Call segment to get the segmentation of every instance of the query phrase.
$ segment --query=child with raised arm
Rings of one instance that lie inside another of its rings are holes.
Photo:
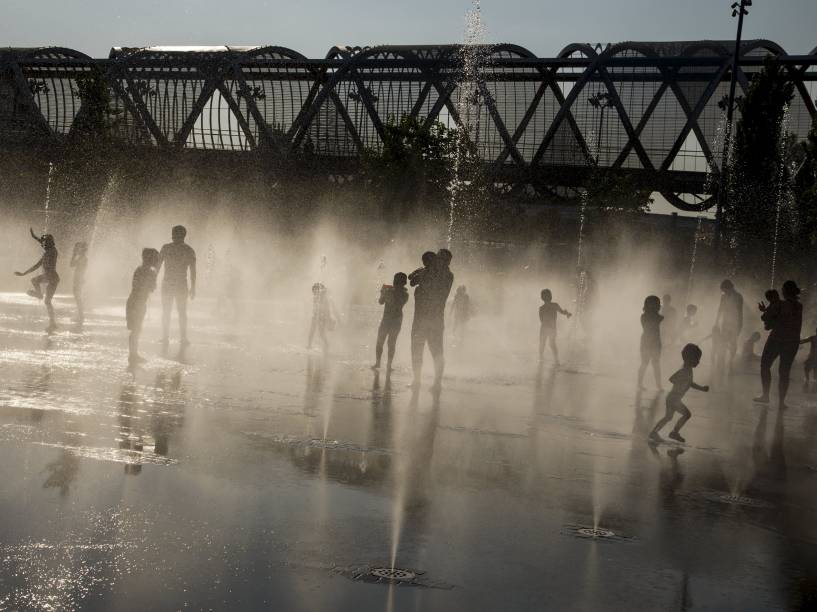
[[[77,307],[77,324],[82,325],[84,321],[84,310],[83,293],[85,273],[88,264],[87,253],[87,242],[75,242],[70,265],[74,269],[73,284],[73,292]]]
[[[132,367],[145,361],[138,353],[138,345],[149,296],[156,288],[156,279],[160,260],[158,250],[151,248],[145,248],[142,252],[142,263],[134,272],[131,291],[126,304],[126,313],[127,327],[130,332],[129,341],[129,365]]]
[[[559,304],[552,301],[552,292],[548,289],[543,289],[540,294],[543,304],[539,309],[540,326],[539,357],[540,362],[542,361],[546,343],[549,342],[554,359],[555,365],[559,365],[558,349],[556,343],[556,332],[557,314],[565,315],[569,319],[573,314],[562,308]]]
[[[392,286],[382,285],[378,303],[384,306],[382,318],[378,331],[376,343],[376,361],[372,369],[376,370],[380,368],[383,349],[383,345],[387,342],[388,349],[387,362],[387,371],[391,371],[396,347],[396,341],[402,326],[403,314],[402,310],[409,297],[406,287],[408,281],[406,273],[399,272],[394,275]]]
[[[42,267],[43,273],[35,277],[31,281],[33,288],[26,293],[38,299],[43,299],[49,316],[48,332],[53,331],[57,328],[52,300],[60,280],[56,267],[58,256],[54,238],[51,234],[45,234],[39,238],[30,227],[30,233],[33,239],[39,243],[44,250],[44,254],[34,265],[24,272],[14,272],[18,276],[24,276]],[[43,294],[41,285],[46,284],[45,294]]]
[[[693,369],[699,365],[702,354],[701,348],[694,344],[686,344],[682,350],[683,367],[673,374],[669,379],[673,386],[666,398],[666,415],[658,421],[649,435],[650,441],[657,443],[662,441],[659,432],[673,417],[676,412],[681,415],[668,437],[684,444],[685,440],[680,434],[680,430],[691,417],[691,413],[682,400],[687,391],[691,388],[705,392],[709,392],[709,386],[697,385],[693,380]]]
[[[638,372],[638,388],[643,389],[643,377],[648,365],[652,364],[656,387],[662,391],[660,358],[662,346],[661,342],[660,325],[664,317],[660,315],[661,303],[660,299],[654,295],[649,295],[645,300],[642,314],[640,319],[643,331],[640,342],[640,350],[641,362]]]
[[[804,387],[804,391],[809,392],[812,376],[817,375],[817,335],[813,335],[801,340],[800,345],[809,344],[809,352],[804,364],[804,372],[805,376]]]

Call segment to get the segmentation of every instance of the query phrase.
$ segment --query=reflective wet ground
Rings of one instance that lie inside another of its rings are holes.
[[[126,341],[121,300],[97,308],[81,332],[66,324],[58,334],[45,337],[42,307],[20,293],[0,295],[0,475],[0,610],[539,610],[798,610],[817,600],[817,395],[803,394],[797,384],[787,413],[754,405],[755,376],[739,375],[705,395],[691,391],[687,401],[694,415],[684,432],[688,445],[647,446],[645,433],[663,412],[663,395],[634,392],[634,360],[623,350],[620,363],[560,369],[537,367],[533,350],[492,352],[490,331],[475,320],[464,346],[449,350],[449,373],[440,393],[409,389],[407,328],[402,334],[396,371],[390,378],[369,371],[376,310],[350,313],[327,355],[303,349],[306,320],[284,308],[259,306],[236,324],[216,326],[211,302],[196,302],[191,347],[181,355],[176,344],[162,357],[156,311],[150,311],[143,347],[149,362],[133,376],[126,371]],[[400,582],[370,571],[393,566],[406,570]],[[701,383],[709,380],[706,362],[695,375]],[[69,300],[60,299],[57,308],[67,318]]]

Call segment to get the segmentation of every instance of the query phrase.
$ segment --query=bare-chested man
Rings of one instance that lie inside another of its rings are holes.
[[[162,283],[162,308],[163,344],[169,344],[169,329],[172,304],[176,301],[180,331],[180,342],[183,347],[189,345],[187,333],[187,305],[188,295],[191,300],[195,298],[196,282],[196,257],[194,249],[185,243],[186,231],[185,226],[177,225],[172,228],[172,242],[164,245],[160,251],[159,266],[156,271],[164,265],[164,275]],[[188,289],[188,268],[190,272],[190,285]]]

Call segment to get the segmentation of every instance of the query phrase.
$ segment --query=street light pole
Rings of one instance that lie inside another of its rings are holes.
[[[736,90],[744,16],[748,14],[747,7],[752,6],[752,0],[740,0],[731,5],[733,17],[738,16],[738,23],[732,62],[729,96],[727,106],[727,116],[724,134],[722,157],[720,172],[720,177],[716,207],[715,232],[715,253],[719,255],[723,230],[723,210],[727,201],[729,156],[733,123]]]
[[[602,134],[604,123],[604,114],[606,109],[614,104],[613,97],[607,92],[599,92],[588,98],[588,102],[591,106],[600,110],[600,120],[596,146],[596,166],[600,165],[601,143]]]

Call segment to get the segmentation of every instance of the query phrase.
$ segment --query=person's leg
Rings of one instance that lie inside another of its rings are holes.
[[[545,328],[541,327],[540,326],[539,343],[539,358],[541,362],[542,360],[546,342],[547,338],[547,334]]]
[[[46,289],[44,301],[49,317],[49,328],[56,328],[56,323],[54,309],[52,303],[52,299],[59,283],[59,277],[55,278],[49,279]]]
[[[555,330],[549,334],[548,339],[551,349],[555,365],[560,365],[557,343],[556,345],[556,337]]]
[[[670,398],[667,398],[666,403],[666,410],[665,414],[655,425],[653,429],[649,435],[650,438],[655,438],[659,437],[659,433],[662,428],[668,423],[669,423],[673,416],[675,411]]]
[[[687,407],[681,402],[678,402],[675,407],[675,410],[681,414],[681,416],[674,426],[673,431],[679,433],[681,429],[691,417],[691,413]]]
[[[169,287],[163,286],[162,289],[162,329],[163,331],[162,340],[165,344],[169,342],[169,331],[171,311],[173,303],[173,295],[172,291]]]
[[[43,299],[43,295],[41,287],[43,283],[47,282],[47,277],[44,275],[39,275],[32,278],[30,281],[33,287],[31,295],[39,299]]]
[[[387,365],[387,370],[391,370],[394,356],[396,351],[396,344],[400,329],[400,325],[398,324],[392,326],[389,331],[387,343],[388,350]]]
[[[658,350],[651,358],[652,365],[656,388],[660,390],[663,389],[661,370],[660,355],[660,350]]]
[[[421,378],[423,359],[423,352],[426,338],[425,331],[421,325],[414,324],[412,328],[411,333],[411,351],[412,359],[413,381],[414,385],[419,385]]]
[[[771,383],[771,367],[778,354],[777,345],[775,341],[767,339],[761,355],[760,370],[762,389],[762,393],[760,397],[755,399],[768,403]]]
[[[188,302],[188,291],[187,287],[180,287],[176,290],[174,298],[176,302],[179,323],[180,335],[180,341],[182,345],[189,344],[188,335],[187,300]]]
[[[384,321],[381,321],[378,331],[377,335],[375,352],[376,356],[376,359],[374,367],[379,368],[381,364],[381,360],[382,356],[383,348],[388,333],[388,329]]]
[[[789,386],[791,369],[796,356],[799,344],[793,342],[789,342],[782,346],[780,352],[779,375],[778,387],[779,397],[779,407],[784,408]]]
[[[80,324],[84,322],[84,311],[83,296],[82,291],[83,289],[81,284],[74,284],[74,295],[77,308],[77,320]]]
[[[428,337],[428,343],[430,352],[434,361],[435,375],[435,380],[434,385],[439,386],[442,380],[445,364],[443,343],[444,329],[440,327],[432,330]]]
[[[129,362],[132,363],[134,362],[138,353],[138,348],[139,334],[138,330],[135,328],[130,331],[129,340]]]
[[[642,348],[641,355],[641,362],[638,371],[638,387],[643,390],[643,379],[647,366],[649,362],[649,357]]]

